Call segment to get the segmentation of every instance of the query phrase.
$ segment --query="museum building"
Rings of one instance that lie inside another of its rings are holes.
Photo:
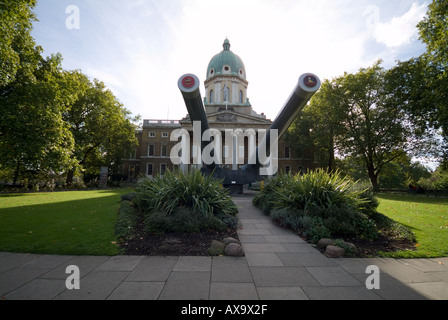
[[[273,122],[262,113],[257,113],[252,107],[247,94],[249,82],[248,83],[245,66],[241,58],[230,50],[230,41],[226,39],[223,45],[223,50],[212,58],[208,65],[205,86],[204,106],[210,128],[222,131],[222,147],[221,154],[223,167],[228,169],[237,170],[247,163],[250,155],[253,150],[253,144],[258,142],[258,137],[245,136],[243,144],[231,147],[226,142],[226,131],[240,129],[244,132],[252,130],[258,133],[269,129]],[[190,141],[193,141],[193,126],[188,115],[180,120],[144,120],[142,129],[137,132],[137,139],[139,143],[132,151],[128,159],[123,161],[123,175],[132,180],[144,175],[152,177],[162,174],[167,170],[174,170],[177,166],[171,160],[171,149],[180,143],[177,141],[170,141],[171,133],[177,129],[184,129],[190,133]],[[314,150],[304,150],[299,154],[292,149],[284,139],[280,136],[278,146],[278,171],[293,174],[322,167]],[[200,167],[201,165],[194,164],[193,157],[198,151],[195,145],[190,147],[191,161],[189,167]],[[230,156],[233,160],[230,165],[225,163]]]

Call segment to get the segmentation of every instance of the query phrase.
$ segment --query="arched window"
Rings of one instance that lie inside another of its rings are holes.
[[[240,100],[239,98],[241,104],[243,104],[243,99],[244,99],[243,95],[243,91],[241,89],[239,96]]]
[[[210,92],[210,103],[214,103],[214,92],[212,89]]]

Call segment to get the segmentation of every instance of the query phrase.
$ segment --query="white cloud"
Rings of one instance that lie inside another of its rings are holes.
[[[396,48],[410,43],[417,35],[417,24],[422,20],[426,13],[427,9],[426,3],[419,5],[415,1],[411,6],[410,10],[403,15],[398,17],[394,17],[391,21],[383,23],[376,24],[373,35],[378,42],[384,44],[389,48]]]

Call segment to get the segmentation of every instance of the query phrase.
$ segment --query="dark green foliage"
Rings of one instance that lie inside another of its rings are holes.
[[[144,232],[149,233],[160,234],[172,232],[190,233],[194,233],[211,230],[223,231],[227,229],[227,225],[221,220],[216,217],[212,216],[204,218],[200,213],[192,211],[186,208],[176,208],[172,214],[168,214],[159,212],[155,212],[147,215],[144,221]]]
[[[120,242],[122,242],[133,237],[135,232],[135,227],[138,220],[138,215],[131,201],[126,200],[121,202],[119,209],[115,226],[115,233]]]
[[[144,231],[152,233],[175,232],[196,232],[212,230],[217,230],[221,231],[230,228],[235,229],[238,222],[236,216],[238,212],[237,208],[231,199],[227,190],[222,187],[220,181],[211,176],[205,176],[199,171],[193,171],[186,173],[179,171],[167,171],[164,175],[152,179],[146,178],[142,179],[137,188],[133,202],[144,217]]]
[[[330,174],[322,169],[302,175],[280,175],[270,180],[264,189],[254,199],[253,203],[268,214],[281,225],[292,229],[296,232],[311,239],[311,241],[316,241],[323,237],[355,236],[361,238],[374,239],[377,234],[374,221],[368,217],[377,210],[378,202],[371,192],[367,190],[357,190],[356,185],[353,181],[341,176],[338,172]]]

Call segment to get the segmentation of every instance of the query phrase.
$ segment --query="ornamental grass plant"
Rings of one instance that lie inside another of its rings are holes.
[[[267,182],[265,187],[253,200],[254,204],[284,227],[290,228],[314,242],[324,237],[355,237],[367,239],[373,239],[377,236],[377,232],[374,221],[371,217],[379,204],[368,190],[357,188],[356,183],[338,172],[330,173],[321,169],[301,175],[280,174]]]
[[[185,173],[179,170],[174,171],[167,171],[164,175],[153,178],[142,178],[138,185],[132,202],[144,221],[144,231],[152,233],[179,232],[196,232],[212,230],[217,230],[221,231],[227,228],[235,228],[238,222],[236,217],[238,210],[231,198],[227,189],[223,188],[219,180],[210,175],[205,175],[196,170]]]

